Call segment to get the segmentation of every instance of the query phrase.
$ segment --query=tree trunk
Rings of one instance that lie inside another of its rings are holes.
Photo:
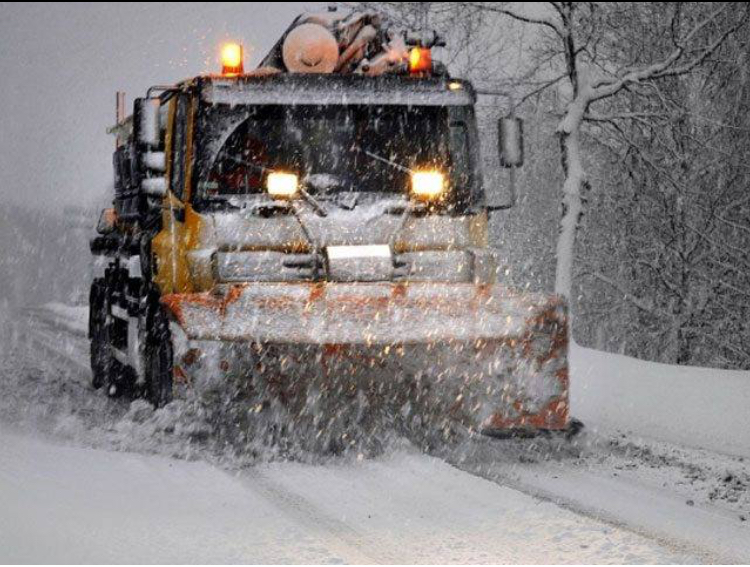
[[[561,160],[565,179],[562,190],[562,216],[556,254],[556,277],[555,292],[570,300],[572,296],[573,270],[576,238],[583,212],[583,193],[587,183],[586,176],[581,157],[580,144],[580,128],[587,105],[584,100],[573,100],[563,120],[558,128],[558,135],[560,139]]]

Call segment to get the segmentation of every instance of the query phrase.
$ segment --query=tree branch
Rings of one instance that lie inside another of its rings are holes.
[[[685,52],[685,44],[689,43],[695,36],[727,10],[731,3],[724,3],[721,7],[693,28],[681,42],[677,42],[678,47],[666,58],[662,61],[640,69],[630,71],[615,80],[603,79],[596,83],[590,85],[589,96],[590,102],[598,101],[615,95],[628,85],[640,83],[644,81],[679,75],[688,73],[701,64],[723,44],[729,36],[733,34],[746,24],[750,10],[746,9],[742,17],[696,58],[679,67],[673,67],[683,56]]]
[[[553,86],[558,83],[562,80],[567,77],[567,74],[563,74],[554,79],[547,82],[542,85],[538,88],[522,96],[520,100],[516,104],[516,106],[519,107],[528,100],[533,97],[543,92],[547,89]]]
[[[523,15],[511,10],[494,6],[479,2],[469,2],[463,4],[502,15],[507,16],[517,21],[524,23],[543,26],[548,28],[555,32],[560,37],[564,36],[560,28],[554,21],[541,18],[536,18]]]
[[[620,293],[632,304],[639,309],[651,315],[664,318],[668,317],[668,315],[649,302],[637,297],[628,291],[622,288],[618,283],[598,272],[592,272],[588,275],[608,285]]]

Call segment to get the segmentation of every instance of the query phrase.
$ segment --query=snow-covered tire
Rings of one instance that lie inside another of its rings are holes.
[[[92,385],[96,390],[112,381],[114,371],[117,363],[114,358],[111,349],[107,324],[108,311],[106,285],[103,280],[97,280],[92,283],[90,294],[90,308],[89,325],[90,347],[90,360],[92,375]]]
[[[173,400],[173,352],[168,321],[163,309],[158,308],[155,313],[148,334],[145,352],[145,366],[147,386],[147,395],[150,402],[157,408],[163,407]]]

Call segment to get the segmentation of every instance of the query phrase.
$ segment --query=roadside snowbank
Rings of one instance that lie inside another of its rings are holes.
[[[572,350],[571,395],[572,413],[590,428],[603,433],[618,431],[649,439],[665,441],[750,458],[750,372],[681,367],[646,362],[618,355],[586,349],[576,345]]]

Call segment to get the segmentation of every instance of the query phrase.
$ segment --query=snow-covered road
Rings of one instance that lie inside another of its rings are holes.
[[[690,561],[696,558],[630,532],[582,516],[499,485],[464,473],[434,458],[402,452],[375,461],[319,466],[287,463],[261,466],[233,475],[201,462],[188,462],[159,457],[61,446],[1,431],[0,436],[0,561],[15,563],[289,563],[574,563],[605,562],[624,563]]]
[[[112,401],[87,387],[84,314],[60,307],[30,314],[22,336],[33,339],[31,351],[0,345],[8,354],[0,366],[0,562],[55,562],[438,563],[537,563],[748,562],[750,558],[750,467],[743,456],[747,441],[739,434],[712,449],[711,441],[745,417],[712,418],[710,434],[680,446],[672,428],[662,438],[638,416],[642,406],[628,383],[649,380],[649,365],[576,348],[573,374],[580,376],[573,407],[588,420],[588,432],[573,446],[557,447],[554,443],[479,439],[435,457],[422,454],[404,442],[374,459],[331,459],[313,464],[296,462],[248,463],[217,459],[201,446],[201,437],[165,412],[154,412],[144,404]],[[750,391],[741,374],[717,373],[732,382],[736,398]],[[621,380],[616,390],[591,381],[598,376]],[[683,402],[680,423],[689,424],[691,407]],[[684,373],[675,369],[667,378],[678,381]],[[701,384],[695,369],[691,387]],[[690,437],[684,424],[676,432]]]

